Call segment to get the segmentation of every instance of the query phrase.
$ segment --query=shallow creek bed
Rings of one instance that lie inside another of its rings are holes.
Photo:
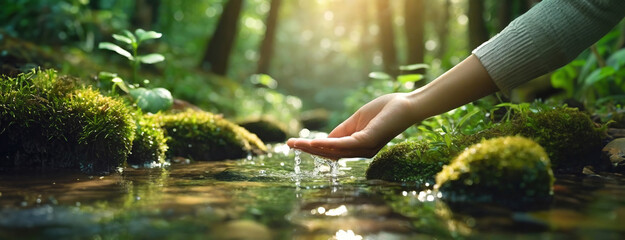
[[[339,161],[338,172],[332,173],[330,166],[301,153],[301,164],[295,167],[295,153],[282,144],[273,145],[271,154],[237,160],[202,162],[176,161],[163,168],[125,168],[122,173],[105,176],[88,176],[83,174],[65,173],[30,174],[18,173],[0,175],[0,239],[125,239],[132,238],[181,239],[438,239],[462,238],[477,239],[489,238],[494,239],[623,239],[625,233],[625,177],[617,174],[556,175],[554,200],[547,209],[522,212],[489,206],[478,205],[450,208],[427,186],[406,183],[402,184],[366,180],[364,175],[370,159],[346,159]]]

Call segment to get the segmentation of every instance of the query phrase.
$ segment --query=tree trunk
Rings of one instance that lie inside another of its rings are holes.
[[[469,20],[469,47],[471,50],[476,48],[484,42],[488,40],[489,36],[488,32],[486,28],[483,16],[484,8],[484,4],[483,0],[469,0],[468,18]]]
[[[390,75],[395,76],[397,72],[397,60],[392,19],[392,9],[389,0],[376,0],[376,11],[378,14],[379,38],[379,42],[382,53],[383,64],[384,66],[384,71]]]
[[[243,2],[242,0],[229,0],[225,5],[223,12],[218,22],[217,27],[209,42],[202,60],[201,67],[203,70],[224,76],[227,74],[228,62],[238,29],[239,18]]]
[[[424,12],[424,0],[405,0],[405,29],[407,40],[408,53],[407,64],[424,63],[424,31],[425,21]],[[423,73],[422,69],[417,73]]]
[[[439,41],[438,46],[436,53],[437,58],[441,59],[441,61],[446,61],[446,59],[443,59],[446,53],[448,44],[447,43],[448,36],[449,32],[449,24],[451,17],[451,0],[445,0],[444,4],[442,8],[442,13],[439,19],[436,20],[436,33]]]
[[[273,53],[275,38],[275,34],[277,26],[277,20],[280,6],[282,0],[272,0],[266,22],[266,30],[265,35],[261,44],[260,53],[258,64],[257,73],[268,74]]]
[[[512,21],[513,17],[513,7],[515,0],[505,0],[501,1],[498,1],[499,6],[498,9],[498,26],[497,30],[500,31],[502,30]]]
[[[152,26],[156,21],[158,16],[158,9],[160,4],[160,0],[135,0],[135,8],[134,13],[131,20],[132,25],[138,28],[142,28],[146,30],[151,30]]]

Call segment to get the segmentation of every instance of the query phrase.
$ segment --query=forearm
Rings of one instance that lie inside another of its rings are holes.
[[[448,111],[498,91],[497,87],[480,61],[476,56],[472,55],[427,85],[412,92],[407,96],[411,104],[410,109],[415,114],[414,119],[417,122],[425,119]]]
[[[499,34],[477,48],[473,52],[481,61],[500,90],[507,93],[516,86],[560,67],[574,59],[579,53],[598,40],[605,34],[625,16],[625,1],[621,0],[546,0],[541,2],[526,13],[516,19]]]

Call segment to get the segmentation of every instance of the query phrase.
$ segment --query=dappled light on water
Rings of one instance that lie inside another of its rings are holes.
[[[0,176],[0,238],[28,237],[63,238],[85,238],[98,235],[102,238],[128,238],[134,236],[144,236],[148,238],[196,238],[200,237],[227,239],[243,232],[250,232],[260,239],[366,239],[451,238],[464,235],[479,238],[497,232],[498,236],[507,237],[532,229],[542,236],[561,237],[561,233],[550,229],[576,229],[576,236],[590,236],[597,231],[621,231],[618,222],[625,221],[625,191],[622,179],[611,176],[590,178],[567,176],[557,178],[554,208],[533,212],[519,213],[491,206],[477,206],[461,209],[451,209],[442,200],[440,194],[432,190],[432,186],[413,183],[393,183],[366,180],[364,174],[371,160],[367,159],[345,159],[329,162],[300,152],[299,173],[296,172],[296,153],[283,144],[276,144],[271,147],[271,155],[257,156],[236,160],[209,162],[194,162],[178,161],[162,168],[126,168],[122,173],[109,176],[90,176],[64,173],[31,175],[25,174]]]

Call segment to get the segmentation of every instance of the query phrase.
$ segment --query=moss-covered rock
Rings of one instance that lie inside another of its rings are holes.
[[[178,113],[160,113],[152,116],[165,131],[167,142],[169,149],[167,155],[185,157],[203,161],[245,158],[250,153],[260,154],[266,152],[266,147],[262,141],[255,135],[218,115],[206,112],[190,110]]]
[[[130,111],[122,101],[100,95],[97,91],[79,86],[76,80],[60,76],[52,70],[20,74],[17,78],[3,77],[0,81],[0,170],[21,169],[32,170],[77,169],[90,174],[108,173],[123,165],[130,151],[136,127]]]
[[[443,165],[448,163],[453,154],[447,146],[432,146],[424,142],[410,141],[406,141],[390,147],[382,151],[374,158],[366,172],[366,179],[378,179],[396,182],[406,182],[433,183],[435,175],[442,169]]]
[[[154,118],[146,117],[139,113],[137,113],[136,121],[137,123],[137,128],[135,138],[132,144],[132,150],[130,155],[129,155],[126,163],[136,165],[142,165],[154,162],[159,163],[164,163],[166,154],[168,147],[166,143],[166,139],[164,133],[164,131],[159,125]]]
[[[450,202],[465,203],[493,203],[503,206],[514,208],[522,208],[543,206],[543,204],[549,202],[553,194],[553,185],[554,179],[548,155],[540,145],[529,139],[518,136],[503,137],[485,140],[466,149],[459,155],[436,176],[436,189],[443,193],[443,198]]]
[[[239,125],[244,128],[250,132],[255,134],[264,142],[270,143],[273,142],[284,142],[287,138],[286,127],[279,123],[266,119],[258,119],[260,120],[248,121],[244,122]]]
[[[514,120],[500,126],[492,131],[498,131],[513,135],[518,134],[525,137],[531,138],[545,148],[551,161],[552,167],[555,171],[570,172],[579,173],[584,166],[596,164],[602,147],[601,140],[603,133],[595,125],[588,115],[574,108],[560,107],[546,109],[535,112],[529,112],[515,116]]]
[[[603,165],[599,161],[602,138],[605,134],[593,122],[587,114],[576,109],[562,106],[556,107],[548,107],[544,106],[531,110],[525,110],[515,113],[511,120],[503,122],[476,134],[457,137],[453,144],[462,149],[484,139],[489,139],[497,137],[520,135],[532,139],[544,147],[550,159],[554,171],[578,173],[587,165]]]

